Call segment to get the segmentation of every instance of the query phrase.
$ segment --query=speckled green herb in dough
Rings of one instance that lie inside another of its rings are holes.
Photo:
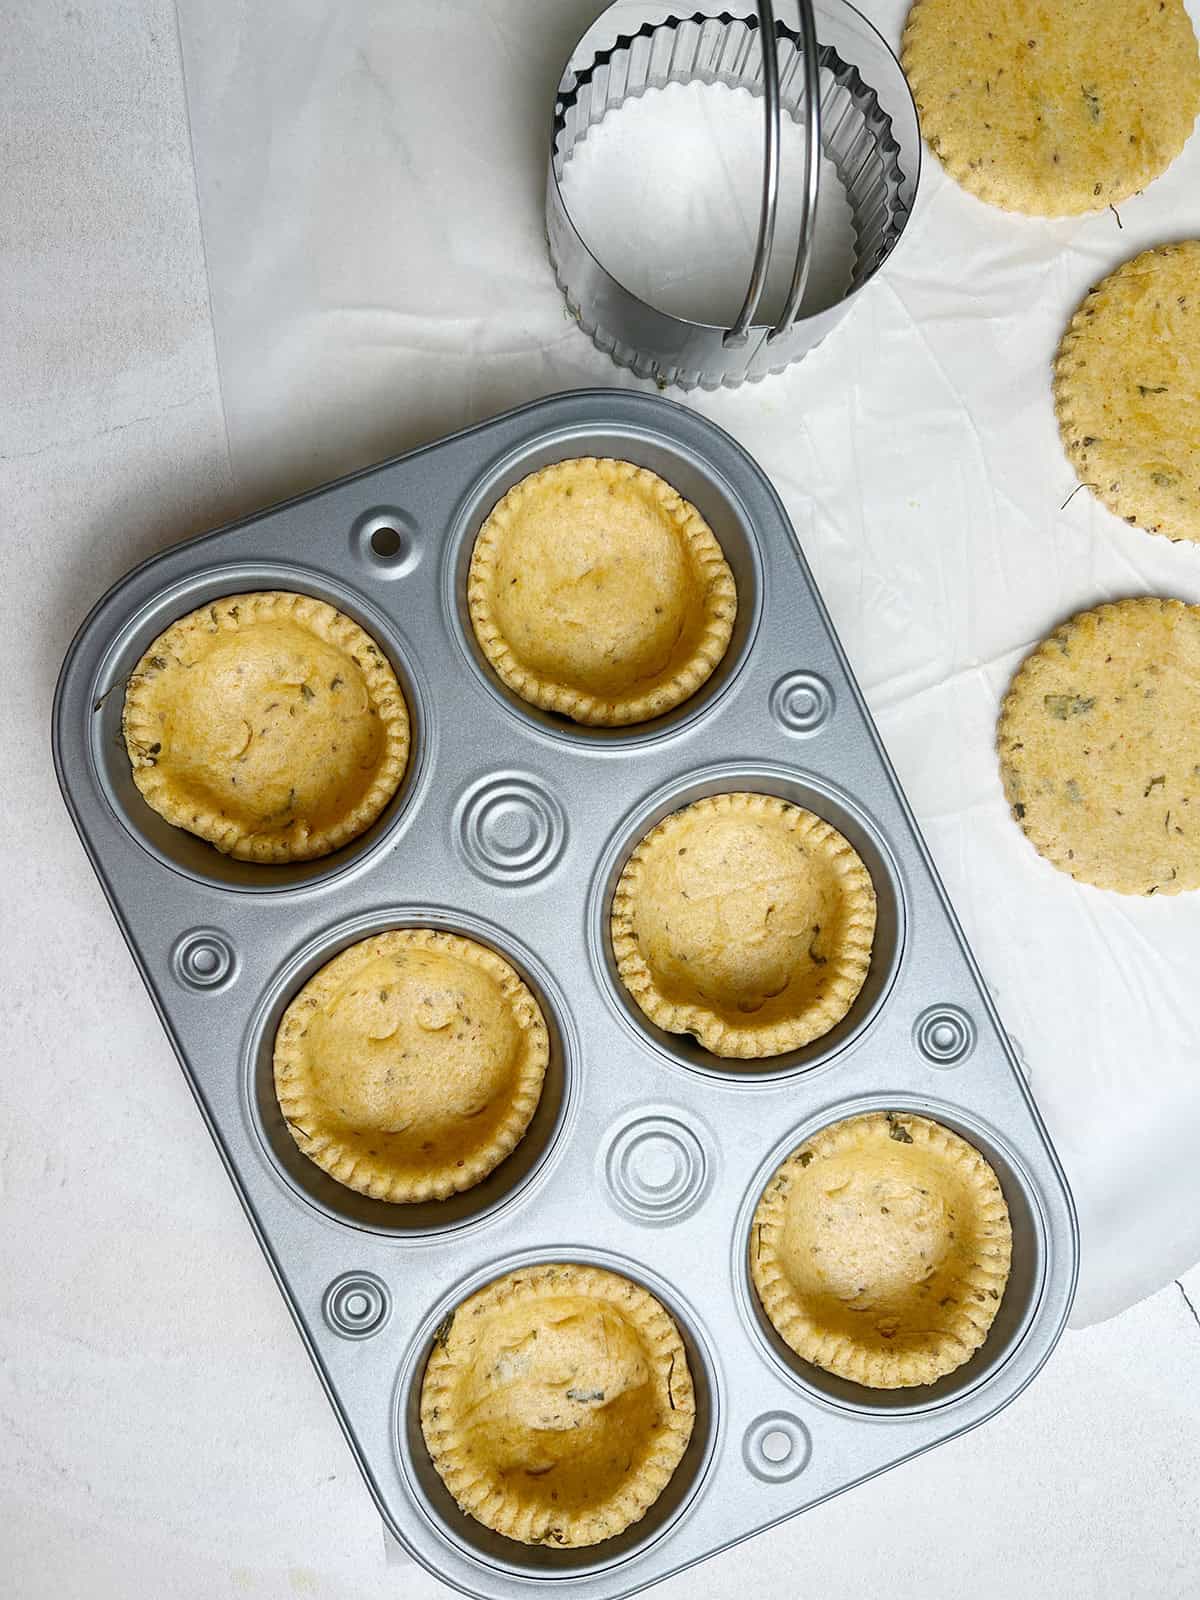
[[[1200,296],[1190,291],[1200,280],[1200,240],[1188,240],[1142,252],[1089,290],[1063,335],[1053,371],[1056,411],[1064,449],[1079,478],[1110,510],[1127,522],[1176,541],[1200,539]]]
[[[431,1352],[421,1387],[421,1426],[432,1464],[464,1511],[500,1534],[526,1543],[582,1547],[610,1539],[640,1519],[663,1491],[687,1449],[694,1423],[695,1393],[680,1333],[666,1309],[643,1287],[604,1269],[569,1263],[549,1263],[503,1276],[470,1295]]]
[[[904,31],[901,55],[926,140],[950,175],[980,199],[1005,208],[1038,215],[1065,215],[1100,210],[1141,190],[1171,163],[1190,135],[1200,102],[1200,78],[1195,35],[1183,0],[914,0]]]
[[[1013,816],[1042,855],[1070,875],[1103,888],[1150,895],[1200,887],[1200,607],[1149,596],[1120,602],[1082,613],[1060,627],[1029,656],[1015,676],[1001,711],[997,738],[1001,775]]]

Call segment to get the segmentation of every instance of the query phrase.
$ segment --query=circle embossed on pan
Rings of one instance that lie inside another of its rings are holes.
[[[390,1315],[391,1301],[386,1285],[373,1274],[365,1272],[351,1272],[342,1275],[329,1285],[321,1304],[326,1320],[333,1331],[346,1338],[357,1339],[369,1338],[380,1330]]]
[[[465,791],[454,810],[452,824],[456,844],[463,859],[478,875],[497,883],[522,884],[542,879],[554,869],[566,844],[568,828],[563,803],[549,785],[526,773],[500,772],[479,779]]]
[[[694,1114],[685,1117],[671,1108],[647,1111],[616,1125],[602,1149],[602,1173],[614,1202],[638,1221],[651,1224],[670,1223],[687,1216],[702,1203],[713,1181],[715,1162],[712,1137]]]

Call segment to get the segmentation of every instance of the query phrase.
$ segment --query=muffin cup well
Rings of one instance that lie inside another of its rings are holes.
[[[353,591],[299,566],[265,563],[211,567],[161,592],[126,621],[112,641],[96,677],[88,735],[93,774],[110,807],[137,842],[163,864],[198,881],[234,891],[257,893],[305,888],[328,881],[382,846],[404,819],[425,776],[429,698],[389,622]],[[332,853],[310,860],[273,864],[237,860],[196,835],[167,821],[147,803],[136,786],[122,730],[126,683],[145,651],[166,628],[189,613],[222,597],[265,590],[284,590],[311,596],[345,613],[369,633],[393,667],[410,714],[408,763],[398,788],[374,822],[359,835]]]
[[[674,1527],[696,1499],[716,1450],[719,1427],[719,1405],[715,1362],[696,1317],[666,1282],[638,1263],[605,1251],[564,1245],[497,1259],[446,1294],[428,1313],[410,1345],[400,1371],[395,1398],[395,1445],[400,1469],[410,1496],[441,1537],[467,1558],[515,1576],[565,1580],[599,1571],[639,1554]],[[695,1393],[695,1420],[689,1445],[667,1485],[642,1517],[617,1536],[591,1546],[564,1548],[524,1544],[492,1531],[461,1510],[445,1486],[431,1460],[421,1427],[420,1406],[424,1373],[438,1328],[463,1300],[488,1283],[513,1271],[554,1262],[600,1267],[628,1278],[653,1294],[672,1316],[686,1351]]]
[[[400,1238],[416,1238],[458,1230],[492,1216],[528,1190],[548,1163],[570,1114],[577,1051],[565,1001],[546,971],[507,934],[466,915],[441,909],[403,908],[384,910],[335,927],[303,948],[290,960],[262,1000],[250,1028],[245,1051],[244,1072],[246,1111],[264,1154],[280,1178],[299,1197],[335,1221]],[[359,1193],[334,1179],[300,1150],[287,1127],[275,1091],[273,1060],[276,1031],[288,1005],[309,979],[340,951],[376,933],[407,927],[433,928],[460,935],[494,950],[513,967],[537,1000],[549,1033],[550,1056],[538,1105],[523,1137],[508,1156],[479,1183],[445,1199],[408,1203],[390,1202]]]
[[[669,735],[690,724],[716,702],[744,665],[757,629],[762,603],[762,560],[750,519],[732,487],[707,463],[675,441],[651,431],[613,425],[609,428],[560,429],[537,436],[493,465],[473,486],[458,510],[447,542],[443,574],[443,599],[449,626],[480,683],[531,730],[598,748],[618,750]],[[613,727],[586,725],[528,703],[504,684],[488,662],[472,627],[467,595],[468,574],[476,539],[484,522],[505,494],[525,477],[556,462],[586,456],[615,458],[651,470],[694,506],[718,540],[737,587],[737,612],[730,641],[720,662],[696,692],[668,712],[644,722]]]
[[[891,1098],[872,1096],[835,1106],[801,1126],[780,1143],[758,1169],[739,1211],[733,1239],[733,1271],[739,1310],[765,1357],[812,1399],[862,1415],[885,1418],[933,1410],[966,1397],[994,1378],[1017,1350],[1030,1327],[1043,1293],[1047,1253],[1045,1209],[1034,1184],[1017,1156],[994,1131],[957,1106],[898,1094]],[[941,1124],[974,1146],[995,1172],[1007,1205],[1012,1232],[1012,1257],[1007,1285],[985,1341],[966,1362],[934,1383],[897,1389],[874,1389],[834,1375],[802,1359],[776,1331],[758,1297],[749,1268],[752,1221],[762,1193],[778,1167],[796,1149],[821,1130],[866,1112],[891,1111],[916,1114]]]
[[[906,918],[902,886],[893,858],[876,826],[850,798],[815,776],[774,766],[739,763],[699,771],[659,792],[619,825],[603,856],[592,882],[589,910],[589,941],[598,980],[622,1020],[673,1062],[694,1070],[745,1078],[775,1077],[812,1068],[833,1058],[869,1026],[890,993],[903,952]],[[839,831],[856,851],[870,875],[876,896],[876,922],[869,970],[861,988],[844,1017],[826,1033],[799,1048],[776,1056],[743,1059],[720,1057],[707,1050],[692,1036],[667,1032],[650,1021],[620,980],[611,937],[611,908],[617,883],[628,859],[642,838],[663,818],[705,796],[742,791],[774,795],[813,813]]]

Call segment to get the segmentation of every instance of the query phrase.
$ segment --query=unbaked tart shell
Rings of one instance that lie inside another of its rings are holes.
[[[736,584],[716,538],[698,511],[657,474],[624,461],[586,457],[561,461],[531,474],[509,490],[483,523],[472,554],[466,587],[471,623],[481,650],[503,683],[521,699],[583,724],[616,726],[642,722],[664,714],[693,695],[717,668],[729,645],[737,608]]]
[[[876,920],[876,897],[868,871],[855,850],[837,830],[808,811],[767,793],[731,792],[704,798],[665,818],[638,843],[621,874],[611,908],[611,938],[620,980],[649,1020],[668,1032],[694,1035],[705,1049],[723,1058],[765,1058],[796,1049],[826,1034],[848,1013],[868,974]]]
[[[589,1546],[613,1537],[641,1519],[662,1493],[686,1452],[695,1420],[695,1396],[685,1348],[672,1317],[650,1292],[613,1271],[575,1264],[546,1264],[508,1273],[468,1297],[438,1331],[421,1386],[421,1426],[434,1466],[459,1506],[486,1527],[522,1543],[572,1547]]]
[[[768,1182],[754,1214],[749,1243],[749,1268],[760,1303],[780,1337],[807,1363],[868,1388],[892,1389],[931,1384],[963,1365],[984,1342],[1000,1307],[1011,1267],[1012,1231],[1006,1202],[992,1167],[970,1143],[935,1121],[907,1113],[872,1112],[838,1122],[811,1136],[786,1159]]]
[[[136,785],[148,804],[168,822],[208,841],[223,853],[248,861],[276,863],[319,858],[352,841],[376,820],[403,780],[409,756],[409,711],[393,669],[374,640],[355,621],[322,601],[297,593],[269,591],[224,597],[177,620],[150,645],[127,682],[122,730]]]
[[[352,945],[321,968],[290,1002],[277,1029],[273,1076],[280,1109],[299,1149],[340,1184],[377,1199],[399,1204],[442,1199],[480,1183],[517,1146],[537,1108],[549,1058],[549,1034],[538,1002],[512,967],[497,953],[472,940],[435,929],[388,930]]]

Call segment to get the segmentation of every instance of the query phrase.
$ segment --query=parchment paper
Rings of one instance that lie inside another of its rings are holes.
[[[1048,371],[1062,326],[1089,285],[1146,244],[1200,233],[1200,139],[1194,138],[1172,171],[1119,210],[1079,220],[1031,221],[987,208],[956,188],[927,151],[918,212],[895,259],[826,342],[797,368],[753,387],[687,399],[751,449],[780,491],[1003,1017],[1017,1040],[1077,1197],[1084,1240],[1077,1323],[1105,1318],[1161,1285],[1200,1257],[1200,1089],[1195,998],[1200,952],[1200,896],[1134,900],[1076,885],[1038,858],[1006,814],[992,746],[997,701],[1023,653],[1066,615],[1108,599],[1151,591],[1200,602],[1200,551],[1127,528],[1075,487],[1054,427]],[[266,503],[562,387],[637,384],[597,353],[565,314],[546,259],[541,208],[554,85],[575,38],[601,7],[593,0],[407,0],[178,0],[225,413],[239,486]],[[616,254],[645,262],[641,288],[668,296],[727,296],[745,270],[756,205],[725,119],[684,103],[653,108],[656,158],[623,150],[616,120],[578,170],[588,214]],[[904,5],[866,0],[866,12],[896,44]]]

